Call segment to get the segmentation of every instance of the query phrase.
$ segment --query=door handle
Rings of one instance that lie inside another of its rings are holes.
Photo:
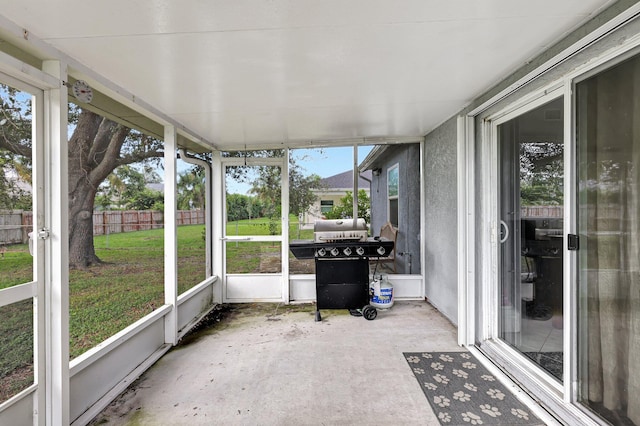
[[[501,244],[507,241],[509,237],[509,228],[505,221],[501,220],[500,221],[501,230],[500,235],[500,242]],[[502,229],[504,229],[504,232],[502,232]]]

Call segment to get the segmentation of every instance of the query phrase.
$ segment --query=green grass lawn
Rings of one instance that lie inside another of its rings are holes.
[[[85,270],[71,270],[69,282],[70,302],[70,354],[73,359],[164,304],[164,233],[162,229],[153,230],[97,236],[93,239],[97,255],[105,263]],[[0,342],[0,402],[33,383],[33,311],[24,307],[32,305],[29,300],[0,308],[0,314],[4,320],[0,324],[0,336],[4,336]],[[205,250],[203,236],[204,225],[188,225],[178,227],[178,290],[180,294],[205,279]],[[32,281],[32,260],[27,245],[9,246],[0,261],[0,289]],[[227,243],[228,256],[227,265],[230,272],[256,272],[261,258],[266,253],[279,252],[279,243],[250,243]],[[227,223],[228,235],[270,235],[270,225],[268,219]],[[298,233],[297,224],[292,219],[290,233],[292,239],[303,238],[312,238],[313,230],[305,230]]]

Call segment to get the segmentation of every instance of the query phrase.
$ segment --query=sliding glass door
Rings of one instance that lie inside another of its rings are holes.
[[[578,266],[578,362],[579,402],[614,424],[640,424],[640,79],[640,54],[601,72],[594,73],[576,84],[576,126],[578,153],[578,224],[580,243]]]
[[[640,425],[640,47],[620,58],[556,82],[558,89],[528,94],[529,100],[483,118],[483,139],[490,143],[481,146],[481,188],[489,188],[479,199],[488,221],[482,228],[482,272],[476,328],[479,348],[544,403],[574,419],[592,419],[618,425]]]
[[[563,236],[564,182],[563,97],[550,98],[546,97],[525,110],[514,113],[497,122],[495,132],[497,139],[498,231],[498,288],[495,303],[497,307],[498,337],[525,356],[551,376],[561,381],[563,376]]]

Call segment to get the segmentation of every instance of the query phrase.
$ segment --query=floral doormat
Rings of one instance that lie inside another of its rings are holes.
[[[503,425],[507,426],[524,425],[545,425],[531,411],[512,394],[497,379],[468,352],[420,352],[416,353],[403,353],[441,425]]]

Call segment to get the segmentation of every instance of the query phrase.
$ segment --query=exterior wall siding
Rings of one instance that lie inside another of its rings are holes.
[[[424,160],[425,192],[424,206],[425,212],[425,230],[426,240],[423,245],[425,252],[425,297],[453,323],[457,324],[458,309],[457,292],[457,203],[457,128],[455,119],[451,119],[425,137],[425,156]]]
[[[420,144],[397,145],[384,152],[384,161],[377,165],[381,168],[380,175],[372,177],[371,192],[371,234],[378,237],[381,227],[388,221],[387,170],[398,163],[399,169],[398,226],[398,232],[396,244],[396,271],[401,274],[417,274],[421,272],[422,268],[420,257],[421,248],[420,235]]]

